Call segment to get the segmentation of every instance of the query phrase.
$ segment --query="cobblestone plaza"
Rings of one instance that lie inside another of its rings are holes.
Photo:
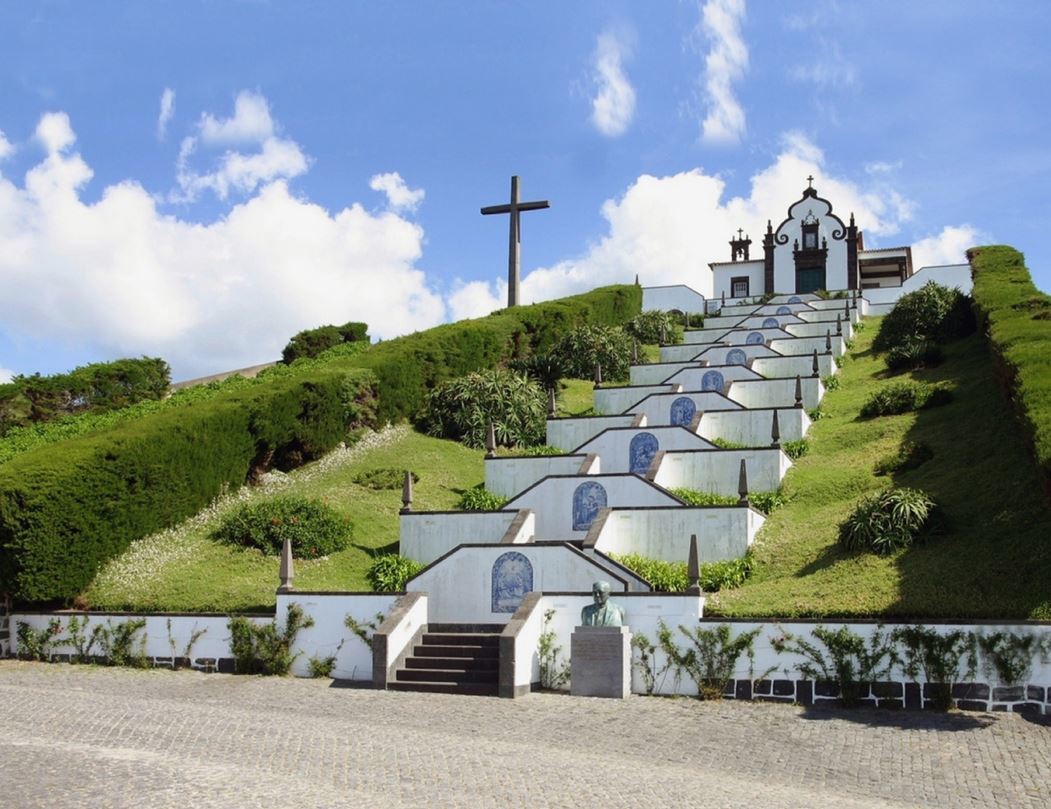
[[[761,703],[706,703],[689,699],[631,697],[624,701],[535,694],[519,700],[387,692],[339,687],[327,681],[205,675],[192,672],[141,671],[1,661],[0,680],[4,719],[0,726],[3,807],[402,807],[417,806],[658,807],[811,807],[968,806],[1045,807],[1051,803],[1051,721],[1001,714],[820,710]]]

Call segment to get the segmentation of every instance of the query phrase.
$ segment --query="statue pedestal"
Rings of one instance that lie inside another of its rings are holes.
[[[631,694],[631,633],[627,627],[577,626],[571,637],[571,695],[616,698],[625,698]]]

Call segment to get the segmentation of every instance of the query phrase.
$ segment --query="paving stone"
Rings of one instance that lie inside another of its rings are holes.
[[[1033,808],[1051,806],[1051,717],[1016,714],[920,713],[634,696],[624,700],[601,700],[537,693],[518,700],[388,692],[338,686],[327,681],[0,661],[0,754],[4,775],[3,805],[25,809],[263,807],[267,809],[325,807],[600,807],[675,806],[835,809],[918,806]]]

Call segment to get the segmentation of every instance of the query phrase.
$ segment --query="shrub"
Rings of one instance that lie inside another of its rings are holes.
[[[284,630],[278,630],[276,619],[268,624],[256,625],[243,616],[231,616],[228,623],[231,635],[231,648],[234,658],[235,674],[258,674],[284,676],[288,674],[293,663],[300,653],[292,654],[291,649],[300,630],[314,626],[314,619],[306,615],[298,604],[293,603],[288,605]]]
[[[284,496],[245,505],[225,517],[213,533],[213,538],[231,544],[257,548],[267,555],[276,555],[280,553],[284,539],[291,540],[293,556],[299,558],[317,558],[346,549],[352,535],[352,527],[349,520],[321,501],[297,497]]]
[[[822,384],[826,391],[837,390],[840,386],[840,381],[838,377],[834,375],[828,375],[821,379]]]
[[[402,488],[406,470],[395,468],[386,467],[363,471],[353,478],[353,483],[375,490],[397,490]],[[419,477],[416,473],[410,472],[414,484],[419,481]]]
[[[779,489],[771,491],[749,493],[749,500],[752,507],[764,514],[768,515],[774,510],[783,506],[787,501],[782,491]]]
[[[886,456],[877,461],[874,467],[874,475],[883,476],[915,468],[921,465],[932,458],[934,454],[932,449],[925,443],[906,440],[894,454]]]
[[[718,437],[710,439],[710,443],[721,449],[742,449],[749,448],[747,444],[736,442]]]
[[[647,557],[635,553],[630,554],[609,554],[611,558],[633,571],[649,582],[657,592],[684,592],[689,586],[687,562],[669,561]],[[753,562],[750,553],[742,558],[705,563],[701,564],[699,569],[701,589],[705,592],[715,592],[740,586],[752,572]]]
[[[484,488],[484,484],[465,490],[454,508],[466,511],[495,511],[500,509],[507,503],[507,498],[492,493]]]
[[[691,643],[692,647],[683,652],[673,641],[671,631],[661,619],[658,624],[658,642],[671,667],[675,669],[677,680],[685,673],[696,685],[700,698],[707,700],[721,700],[729,683],[734,678],[738,660],[743,653],[750,662],[754,661],[754,642],[763,627],[757,627],[732,638],[729,624],[720,624],[709,629],[702,626],[691,628],[680,625],[679,630]]]
[[[514,359],[508,362],[508,368],[515,372],[526,376],[540,384],[546,390],[557,390],[559,382],[566,373],[563,364],[559,358],[552,354],[543,354]]]
[[[896,415],[946,404],[952,400],[952,393],[948,388],[920,383],[902,381],[885,386],[873,393],[861,408],[860,415],[864,418],[891,415]]]
[[[943,341],[966,335],[974,330],[974,319],[970,306],[970,299],[957,289],[945,287],[931,281],[917,290],[902,296],[880,324],[879,331],[873,341],[873,348],[877,351],[887,351],[896,346],[900,346],[911,340],[934,341]]]
[[[665,344],[677,344],[683,342],[683,328],[681,323],[666,312],[658,310],[649,310],[641,313],[631,320],[624,328],[625,332],[640,343],[652,344],[660,343],[663,334]]]
[[[573,329],[558,344],[556,352],[568,376],[581,379],[594,379],[596,365],[600,365],[604,381],[625,380],[629,374],[632,352],[631,339],[622,328],[597,325],[587,325]]]
[[[892,347],[887,353],[885,362],[888,368],[893,371],[910,370],[921,368],[933,367],[941,363],[943,359],[943,352],[938,344],[928,340],[918,339],[907,339],[901,343]]]
[[[367,324],[359,322],[349,322],[340,326],[328,325],[302,331],[293,336],[282,352],[282,362],[288,364],[300,358],[312,358],[343,343],[368,342]]]
[[[809,441],[805,438],[792,441],[783,442],[781,446],[782,449],[790,459],[794,461],[799,459],[806,455],[809,451]]]
[[[674,495],[689,505],[694,506],[717,506],[736,505],[739,498],[735,495],[722,495],[712,492],[706,492],[685,488],[675,488],[668,490]]]
[[[500,457],[517,456],[529,456],[533,457],[562,455],[566,454],[564,450],[558,447],[547,445],[534,445],[530,446],[518,447],[513,449],[501,447],[497,449],[495,454]]]
[[[408,580],[420,572],[425,567],[421,563],[400,555],[392,554],[380,555],[366,573],[366,579],[375,592],[403,592]]]
[[[926,538],[935,528],[936,506],[933,500],[925,493],[919,490],[906,488],[897,488],[872,494],[862,499],[853,512],[839,528],[839,542],[849,550],[868,550],[882,556],[894,553]]]
[[[65,374],[16,376],[12,382],[0,386],[0,436],[14,427],[47,422],[59,417],[91,411],[109,411],[147,400],[158,400],[166,396],[170,385],[170,368],[163,359],[144,357],[140,359],[126,359],[86,365]]]
[[[428,433],[435,436],[462,440],[468,446],[479,448],[485,446],[489,424],[494,424],[497,443],[503,445],[534,445],[542,442],[546,432],[547,397],[539,385],[526,377],[512,372],[498,369],[471,374],[443,383],[430,394],[425,421]]]

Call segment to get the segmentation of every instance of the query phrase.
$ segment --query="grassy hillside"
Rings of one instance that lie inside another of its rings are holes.
[[[322,499],[351,520],[355,529],[352,545],[346,550],[320,560],[295,560],[295,586],[304,590],[368,590],[364,575],[376,552],[396,552],[401,489],[376,491],[354,483],[354,477],[368,469],[410,466],[420,479],[414,490],[414,509],[451,509],[464,489],[483,480],[483,454],[454,442],[430,438],[403,426],[372,434],[348,450],[338,450],[321,460],[285,475],[271,475],[262,487],[242,489],[173,529],[139,540],[102,570],[82,597],[95,609],[143,611],[237,611],[273,607],[278,579],[278,559],[216,542],[208,537],[223,515],[241,503],[281,494],[292,494]]]
[[[946,406],[903,415],[860,421],[858,411],[871,392],[890,381],[883,361],[869,349],[878,324],[870,320],[840,372],[841,387],[828,393],[821,409],[827,415],[811,426],[811,452],[795,464],[783,484],[791,502],[769,518],[756,545],[757,571],[740,590],[718,595],[709,605],[709,613],[732,616],[797,617],[863,616],[928,618],[1051,618],[1051,513],[1042,497],[1038,477],[1019,430],[998,387],[986,341],[978,334],[945,346],[946,359],[940,367],[906,375],[917,380],[951,383],[955,400]],[[843,552],[837,544],[837,528],[862,495],[892,484],[926,489],[946,510],[951,533],[887,558]],[[935,456],[919,468],[889,477],[876,477],[872,467],[879,458],[894,453],[903,440],[927,443]]]

